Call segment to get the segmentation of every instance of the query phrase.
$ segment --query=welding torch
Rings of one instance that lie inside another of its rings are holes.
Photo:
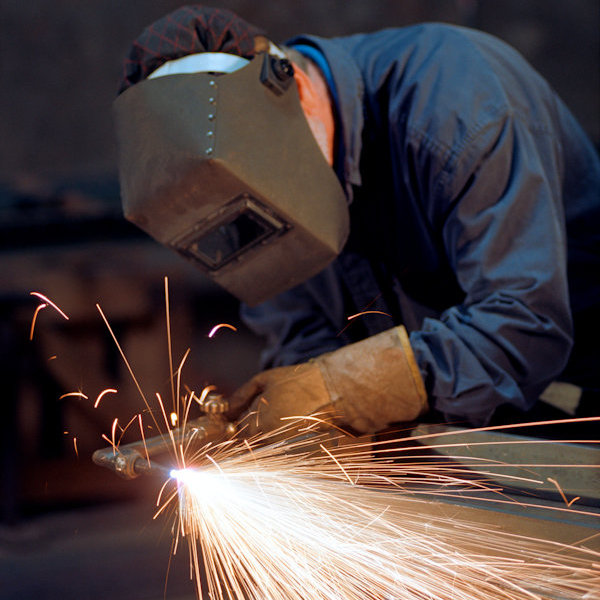
[[[150,456],[157,456],[164,453],[175,445],[192,443],[197,446],[202,444],[206,444],[233,436],[236,432],[237,428],[235,424],[227,420],[225,414],[229,408],[228,402],[222,395],[210,392],[200,404],[203,416],[188,422],[178,428],[172,429],[166,433],[117,447],[112,446],[94,451],[91,459],[98,465],[108,468],[125,479],[132,479],[150,471],[165,469],[160,464],[150,460]]]

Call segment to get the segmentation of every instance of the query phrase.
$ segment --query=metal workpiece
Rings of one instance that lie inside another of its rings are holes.
[[[215,394],[209,394],[201,404],[204,415],[187,423],[181,427],[172,429],[162,434],[144,440],[140,440],[115,448],[111,446],[97,450],[92,454],[92,459],[95,464],[108,468],[125,479],[133,479],[144,473],[165,470],[162,466],[149,459],[166,453],[170,450],[174,452],[181,445],[196,447],[233,436],[236,432],[237,428],[235,424],[227,420],[224,414],[228,409],[228,403],[222,396]]]
[[[489,482],[495,482],[508,493],[543,501],[566,502],[566,498],[577,498],[577,504],[600,509],[600,449],[597,444],[567,443],[497,431],[472,430],[437,424],[420,424],[411,431],[411,440],[434,457],[444,456],[449,463],[464,467],[464,473],[482,477],[482,471]],[[527,428],[522,428],[523,433],[527,433]]]

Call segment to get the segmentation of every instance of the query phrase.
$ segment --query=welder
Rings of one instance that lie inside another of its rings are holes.
[[[443,24],[424,24],[332,39],[303,35],[277,46],[263,31],[228,11],[197,5],[182,7],[145,29],[130,49],[115,107],[121,187],[126,217],[200,267],[210,277],[241,300],[243,320],[267,341],[260,372],[230,397],[234,412],[258,411],[250,427],[267,430],[278,426],[286,415],[328,414],[357,432],[377,431],[396,423],[425,419],[476,425],[543,417],[539,397],[558,381],[575,398],[564,414],[599,414],[600,375],[600,159],[578,123],[548,84],[516,51],[487,33]]]

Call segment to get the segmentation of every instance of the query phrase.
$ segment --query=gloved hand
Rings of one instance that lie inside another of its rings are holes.
[[[238,416],[245,410],[246,434],[270,431],[285,424],[281,417],[302,416],[317,413],[337,424],[349,426],[361,433],[378,431],[395,422],[414,420],[427,410],[427,396],[405,328],[399,326],[299,365],[274,368],[258,374],[232,394],[229,400],[232,414]]]

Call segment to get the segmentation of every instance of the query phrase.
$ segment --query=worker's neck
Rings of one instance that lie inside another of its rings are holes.
[[[305,58],[297,63],[292,56],[295,72],[295,79],[297,84],[301,105],[311,130],[320,148],[328,163],[333,166],[335,132],[335,125],[332,98],[324,76],[316,65],[310,60]]]

